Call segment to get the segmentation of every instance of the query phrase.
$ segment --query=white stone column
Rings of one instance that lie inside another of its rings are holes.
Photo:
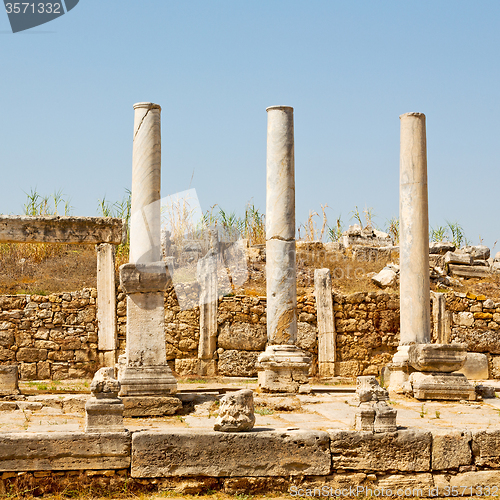
[[[317,313],[318,337],[318,361],[319,375],[322,377],[332,377],[335,375],[336,341],[335,318],[334,313],[330,269],[316,269],[314,274],[315,294]]]
[[[116,361],[115,356],[117,345],[116,299],[115,280],[115,246],[108,243],[103,243],[96,246],[97,256],[97,310],[98,332],[98,347],[100,359],[100,364],[104,366],[114,366]]]
[[[295,237],[295,181],[293,108],[286,106],[272,106],[267,108],[268,116],[267,141],[267,186],[266,209],[266,256],[267,326],[268,346],[265,351],[259,358],[259,384],[264,391],[275,392],[296,392],[307,387],[310,358],[296,347],[297,333],[296,262]]]
[[[166,350],[164,320],[164,291],[167,281],[165,264],[161,260],[160,232],[161,224],[160,199],[161,177],[161,155],[160,106],[152,103],[139,103],[133,106],[135,110],[133,154],[132,195],[130,239],[130,263],[120,267],[120,278],[122,287],[127,295],[127,337],[125,358],[122,362],[119,376],[122,396],[140,396],[170,394],[176,391],[176,382],[166,361]]]
[[[407,113],[400,116],[401,124],[400,151],[400,319],[401,325],[400,346],[406,346],[416,343],[429,343],[431,338],[430,323],[430,289],[429,266],[429,237],[426,140],[425,114],[419,113]]]
[[[407,113],[400,116],[400,290],[400,342],[391,366],[389,390],[401,394],[412,370],[408,362],[408,353],[410,345],[418,343],[429,343],[431,338],[430,315],[430,294],[427,175],[426,133],[425,115],[421,113]]]

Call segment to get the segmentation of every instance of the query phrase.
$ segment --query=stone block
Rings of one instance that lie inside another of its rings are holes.
[[[264,350],[267,342],[267,334],[265,325],[259,324],[254,324],[239,322],[230,323],[226,322],[222,327],[218,337],[217,343],[218,347],[227,350],[237,350],[260,351]]]
[[[480,431],[476,430],[472,432],[472,451],[474,458],[474,462],[477,466],[498,468],[500,465],[500,430],[496,429],[492,430],[482,430]]]
[[[464,363],[467,357],[466,344],[415,344],[410,346],[408,351],[409,363],[416,370],[426,372],[452,372],[460,369]]]
[[[472,263],[472,256],[469,254],[456,253],[452,252],[447,252],[445,255],[444,260],[445,264],[452,264],[471,265]]]
[[[412,387],[413,395],[416,399],[428,400],[426,399],[452,400],[467,400],[474,401],[476,396],[474,387],[469,383],[464,375],[460,373],[416,372],[410,374],[409,381]]]
[[[444,255],[448,252],[454,252],[456,248],[451,242],[430,242],[429,245],[429,254],[437,254]]]
[[[176,396],[122,396],[121,398],[124,405],[123,417],[134,417],[155,416],[174,415],[182,406],[182,402]]]
[[[259,354],[259,351],[247,351],[227,350],[220,354],[219,353],[218,370],[220,375],[227,376],[253,377],[257,375],[257,370],[256,365]]]
[[[0,435],[0,471],[29,471],[52,470],[121,469],[130,467],[131,437],[129,433],[111,433],[107,434],[72,432],[51,432],[49,433],[5,433]]]
[[[466,360],[464,364],[460,370],[456,370],[460,373],[464,374],[468,380],[487,380],[489,377],[488,362],[488,358],[486,354],[468,352]]]
[[[253,431],[242,433],[222,433],[214,431],[200,430],[195,433],[187,429],[164,432],[138,432],[133,434],[131,477],[207,476],[211,477],[229,477],[248,476],[253,477],[323,475],[330,473],[331,468],[328,433],[320,431],[301,430],[289,431]]]
[[[20,393],[18,385],[18,381],[19,377],[17,365],[4,365],[0,367],[0,396],[15,395]]]
[[[500,488],[500,471],[494,470],[484,470],[482,471],[465,472],[454,475],[434,475],[434,481],[435,487],[439,491],[440,495],[449,497],[472,498],[497,498]]]
[[[466,430],[460,431],[449,429],[444,430],[432,430],[432,453],[431,464],[432,470],[443,470],[456,469],[461,466],[471,464],[472,460],[472,456],[470,444],[472,437],[471,431]]]
[[[164,291],[171,282],[170,276],[164,262],[151,262],[139,264],[129,263],[120,266],[120,285],[123,291],[128,294],[139,293],[151,293]]]
[[[468,266],[464,265],[450,264],[449,267],[450,274],[453,276],[469,278],[481,278],[490,276],[491,272],[489,267],[479,266]]]
[[[332,457],[332,465],[334,469],[370,470],[379,472],[386,471],[429,471],[431,462],[431,443],[432,439],[431,432],[414,429],[406,429],[391,433],[360,432],[347,430],[330,430],[330,445]]]

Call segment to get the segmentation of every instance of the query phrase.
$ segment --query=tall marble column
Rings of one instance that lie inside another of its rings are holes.
[[[269,392],[296,392],[300,390],[308,390],[308,373],[311,359],[296,346],[297,336],[296,258],[295,241],[295,184],[293,108],[286,106],[272,106],[267,108],[268,118],[267,141],[267,186],[266,209],[266,270],[267,304],[267,328],[268,346],[265,351],[259,358],[259,384],[262,390]]]
[[[176,381],[167,363],[164,324],[164,292],[167,282],[166,266],[161,259],[160,231],[161,215],[160,211],[161,163],[160,106],[152,103],[139,103],[133,106],[135,111],[133,153],[132,194],[130,233],[130,263],[120,267],[120,280],[122,288],[127,295],[127,337],[125,359],[121,359],[119,374],[122,396],[141,396],[171,394],[177,391]]]
[[[427,167],[425,115],[421,113],[407,113],[400,116],[401,124],[400,149],[400,319],[401,323],[400,346],[406,346],[416,343],[429,343],[431,338],[430,315],[429,241]]]
[[[475,398],[474,388],[470,385],[464,375],[453,373],[463,365],[467,355],[465,344],[431,344],[428,210],[427,169],[425,115],[421,113],[407,113],[400,116],[401,123],[400,154],[400,344],[392,362],[389,390],[396,392],[408,392],[418,399],[445,399],[450,400]]]

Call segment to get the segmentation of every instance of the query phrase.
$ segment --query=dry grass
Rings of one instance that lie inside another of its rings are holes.
[[[96,287],[97,258],[94,245],[30,244],[1,244],[0,249],[0,294],[17,294],[22,293],[46,295],[46,294],[77,290],[86,287]]]

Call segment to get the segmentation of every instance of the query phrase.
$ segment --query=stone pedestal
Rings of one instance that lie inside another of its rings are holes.
[[[164,291],[170,279],[165,264],[161,259],[161,202],[160,198],[161,176],[161,157],[160,106],[152,103],[140,103],[135,105],[132,182],[132,197],[130,231],[130,263],[120,267],[120,282],[123,290],[127,295],[127,339],[125,356],[119,364],[119,379],[121,383],[121,396],[135,397],[166,396],[177,391],[177,385],[166,360],[166,352],[164,322]]]
[[[465,400],[476,400],[475,390],[464,375],[455,371],[460,369],[465,363],[467,356],[466,344],[417,344],[410,346],[408,353],[409,363],[416,371],[409,376],[407,387],[408,391],[417,399]]]
[[[265,352],[259,356],[258,377],[259,386],[263,392],[306,393],[310,392],[309,379],[309,370],[311,363],[311,358],[294,345],[271,345],[266,348]]]
[[[19,376],[18,371],[18,365],[4,365],[0,367],[0,396],[14,395],[21,394],[18,386],[18,380]]]
[[[87,402],[85,406],[86,415],[85,422],[85,432],[96,432],[100,433],[111,432],[124,432],[123,416],[124,406],[118,395],[120,384],[113,376],[114,370],[111,366],[99,369],[96,373],[90,387],[91,391],[91,397]]]
[[[293,108],[285,106],[273,106],[268,108],[267,153],[266,237],[267,328],[268,346],[265,352],[259,356],[257,367],[259,371],[259,385],[264,392],[291,392],[308,391],[308,373],[311,362],[310,357],[296,347],[297,335],[296,259],[295,240],[295,196]]]
[[[398,412],[388,405],[389,394],[387,390],[379,386],[378,382],[374,376],[359,376],[357,380],[356,394],[358,399],[358,408],[355,413],[354,422],[355,430],[361,431],[382,432],[395,432],[397,429],[396,418]]]
[[[411,393],[416,399],[425,400],[433,399],[440,400],[465,400],[474,401],[476,397],[475,389],[463,374],[459,373],[415,372],[409,376],[409,384],[411,387]]]

